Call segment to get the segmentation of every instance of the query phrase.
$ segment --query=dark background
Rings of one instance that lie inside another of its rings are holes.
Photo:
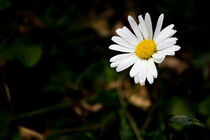
[[[5,140],[41,140],[45,139],[54,140],[69,140],[88,139],[92,140],[113,139],[132,140],[137,138],[132,126],[132,119],[145,140],[162,140],[166,138],[172,140],[180,139],[189,140],[208,140],[210,127],[210,35],[210,11],[207,1],[201,0],[155,0],[151,1],[141,0],[93,0],[89,1],[67,0],[0,0],[0,72],[1,76],[0,87],[0,139]],[[151,14],[154,29],[159,14],[164,13],[164,27],[173,23],[177,32],[175,36],[179,39],[177,43],[181,48],[174,57],[167,57],[159,67],[164,88],[164,112],[159,106],[160,85],[157,79],[152,85],[146,84],[146,86],[135,85],[133,80],[129,76],[129,70],[118,73],[110,67],[109,59],[117,53],[107,48],[112,44],[111,37],[115,34],[115,30],[124,25],[128,26],[127,16],[132,15],[135,19],[140,14],[145,15],[146,11]],[[175,115],[185,115],[180,118]],[[164,132],[161,131],[164,126]]]

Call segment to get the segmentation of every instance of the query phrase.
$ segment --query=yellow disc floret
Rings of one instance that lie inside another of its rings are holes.
[[[142,40],[136,47],[136,54],[139,58],[147,60],[156,52],[156,45],[154,41],[153,40],[149,40],[149,39],[147,40]]]

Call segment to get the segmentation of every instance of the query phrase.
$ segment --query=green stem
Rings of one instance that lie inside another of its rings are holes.
[[[159,127],[164,140],[166,139],[166,128],[167,126],[166,121],[167,123],[166,118],[167,120],[166,116],[166,112],[164,100],[164,88],[161,76],[160,71],[157,65],[158,74],[159,78],[158,76],[158,80],[160,87],[160,91],[158,101],[158,106],[159,114],[158,116],[159,120],[158,118],[159,122]]]
[[[128,120],[132,129],[133,129],[133,131],[136,136],[137,140],[143,140],[142,136],[141,135],[140,131],[137,126],[133,117],[127,109],[126,106],[126,102],[124,98],[122,92],[123,94],[123,90],[122,89],[118,89],[118,97],[122,108],[126,116],[126,117]]]
[[[78,78],[76,82],[76,89],[78,90],[79,89],[79,85],[83,77],[94,68],[98,65],[107,61],[103,59],[104,60],[101,60],[89,66]]]

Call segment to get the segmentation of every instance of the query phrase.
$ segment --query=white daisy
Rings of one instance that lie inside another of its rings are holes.
[[[173,29],[174,25],[172,24],[166,27],[162,31],[161,29],[163,21],[164,15],[162,14],[159,16],[155,30],[153,35],[153,30],[150,16],[147,12],[144,20],[141,14],[138,16],[139,24],[136,23],[134,19],[130,16],[128,16],[128,20],[131,27],[134,33],[134,34],[126,27],[120,28],[115,31],[120,36],[113,36],[112,39],[116,44],[110,45],[109,49],[121,52],[123,53],[115,56],[110,59],[112,69],[116,67],[116,71],[119,72],[124,70],[131,66],[132,66],[129,75],[133,77],[136,84],[139,83],[144,86],[146,78],[151,85],[154,81],[154,78],[157,78],[157,71],[155,63],[160,63],[164,60],[166,55],[174,55],[176,50],[177,52],[180,48],[180,46],[175,45],[178,38],[172,37],[177,31]]]

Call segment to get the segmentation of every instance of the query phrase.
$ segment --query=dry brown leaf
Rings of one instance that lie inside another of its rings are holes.
[[[123,15],[123,20],[122,18],[117,21],[113,26],[112,31],[112,35],[117,35],[116,31],[118,28],[122,28],[122,27],[126,25],[124,24],[128,24],[128,20],[127,19],[128,15],[132,16],[136,21],[138,21],[137,18],[136,14],[137,16],[137,11],[136,10],[132,10],[127,12]],[[128,25],[127,27],[131,29],[132,28]]]
[[[130,85],[132,84],[128,81],[124,80],[123,82],[123,86],[121,88],[120,86],[123,96],[127,98],[131,104],[137,107],[141,108],[141,109],[146,111],[151,105],[152,104],[150,99],[148,90],[147,90],[146,86],[134,85],[136,86]]]
[[[18,127],[20,136],[25,140],[44,140],[44,136],[38,132],[34,130],[27,128],[23,126],[20,126]]]
[[[161,69],[162,68],[169,68],[174,70],[179,74],[180,74],[185,71],[188,67],[188,64],[185,62],[175,57],[165,57],[167,58],[163,61],[164,62],[159,65]]]
[[[102,109],[103,105],[101,103],[97,103],[93,105],[91,105],[84,101],[82,101],[81,104],[82,107],[87,110],[91,112],[97,112]]]
[[[115,81],[111,82],[111,83],[107,85],[106,89],[109,90],[115,89],[120,87],[121,86],[121,82],[119,81]]]
[[[147,110],[151,105],[151,100],[150,100],[148,91],[145,86],[138,86],[140,85],[136,86],[136,88],[130,92],[130,96],[128,96],[129,102],[133,105],[138,107],[144,110]]]
[[[112,33],[109,23],[109,18],[114,14],[114,10],[110,8],[106,10],[99,15],[93,10],[92,9],[91,14],[92,16],[90,17],[98,17],[94,19],[90,19],[91,23],[90,21],[90,25],[100,36],[105,37],[107,37],[111,35]]]
[[[91,22],[91,26],[100,36],[104,37],[108,37],[111,33],[110,28],[109,30],[109,25],[107,19],[103,18],[99,18],[99,19],[94,20]]]
[[[81,116],[83,114],[82,109],[78,106],[74,106],[76,107],[73,107],[74,112],[78,115]]]

